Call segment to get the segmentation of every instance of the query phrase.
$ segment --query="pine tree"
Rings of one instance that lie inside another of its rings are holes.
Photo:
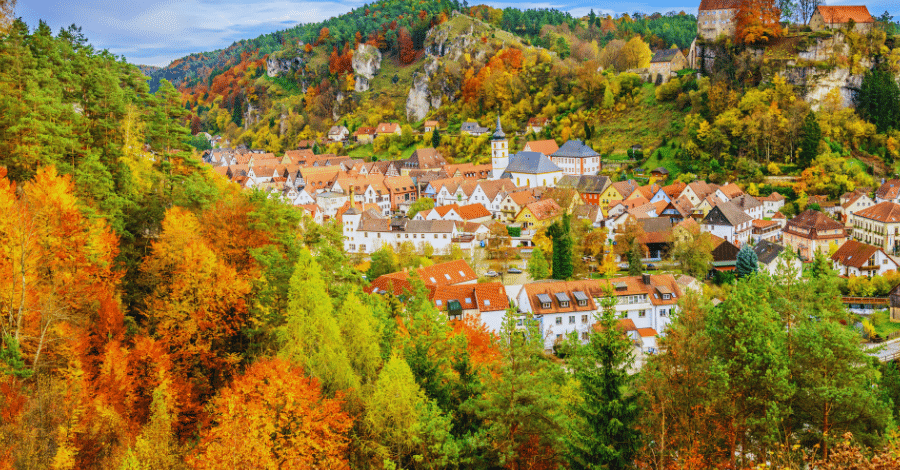
[[[569,342],[574,351],[570,364],[579,383],[581,400],[576,407],[576,419],[567,440],[569,447],[568,458],[571,469],[624,469],[632,467],[634,458],[640,447],[640,434],[635,427],[640,413],[636,395],[629,391],[632,380],[628,370],[633,362],[632,343],[618,326],[618,315],[615,309],[617,299],[609,291],[601,303],[602,309],[597,319],[599,328],[591,334],[587,343],[583,345],[574,332]]]
[[[747,244],[745,244],[738,253],[736,265],[736,274],[738,278],[746,277],[756,273],[758,270],[758,259],[754,250]]]
[[[893,74],[885,70],[876,69],[867,73],[863,80],[856,98],[858,112],[862,117],[875,124],[879,133],[884,133],[891,129],[897,129],[900,122],[900,89]]]
[[[807,115],[800,131],[800,151],[798,155],[798,162],[801,167],[809,167],[818,154],[818,149],[822,135],[820,126],[814,112],[810,111]]]
[[[431,146],[436,149],[440,146],[441,141],[441,137],[440,132],[438,128],[435,128],[432,132]]]
[[[553,223],[547,230],[547,234],[552,240],[553,245],[552,272],[553,279],[562,280],[570,279],[574,271],[573,248],[573,242],[570,223],[570,215],[566,212],[559,221]]]

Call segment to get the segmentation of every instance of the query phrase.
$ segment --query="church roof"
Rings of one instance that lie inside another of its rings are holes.
[[[505,173],[516,173],[539,174],[563,171],[547,157],[541,153],[535,152],[527,152],[523,151],[511,156],[509,165],[506,169]]]
[[[502,129],[502,126],[500,120],[500,116],[498,113],[496,123],[496,130],[493,134],[491,140],[505,140],[506,136]]]
[[[579,140],[569,140],[562,145],[557,151],[552,154],[553,157],[570,157],[574,158],[595,157],[599,156],[595,151]]]

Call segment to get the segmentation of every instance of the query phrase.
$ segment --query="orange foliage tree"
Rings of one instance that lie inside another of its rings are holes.
[[[5,176],[5,170],[0,168],[0,312],[0,325],[4,334],[18,343],[29,368],[56,367],[68,360],[71,349],[89,325],[114,328],[122,320],[114,290],[122,275],[113,269],[118,251],[117,240],[103,219],[88,219],[83,214],[70,177],[59,175],[53,167],[39,169],[32,181],[25,184],[21,192]]]
[[[317,380],[304,376],[303,370],[281,359],[268,359],[256,363],[213,400],[213,426],[205,432],[199,445],[187,462],[195,469],[241,468],[347,468],[348,433],[353,423],[349,415],[342,410],[342,398],[329,399],[323,398]]]
[[[246,299],[251,290],[250,282],[218,256],[202,233],[198,218],[183,208],[175,207],[168,211],[162,225],[162,233],[152,245],[152,254],[146,258],[141,268],[147,278],[151,292],[146,300],[145,311],[149,333],[163,344],[172,361],[175,377],[191,377],[190,386],[183,390],[176,390],[182,405],[183,422],[193,421],[191,416],[201,414],[201,403],[205,397],[210,396],[230,378],[241,358],[240,354],[246,348],[242,330],[248,326],[249,312]]]
[[[398,35],[398,46],[400,54],[400,59],[403,64],[408,64],[413,62],[416,57],[416,51],[413,44],[412,38],[406,28],[401,28]]]
[[[780,23],[781,11],[775,4],[775,0],[741,0],[735,19],[736,25],[736,39],[743,44],[749,44],[761,42],[767,42],[771,39],[780,37]]]

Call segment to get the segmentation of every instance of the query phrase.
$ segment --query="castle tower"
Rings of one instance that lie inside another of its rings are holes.
[[[509,151],[508,142],[502,128],[498,112],[496,124],[496,130],[491,137],[492,159],[492,176],[495,180],[500,178],[508,166],[509,162]]]

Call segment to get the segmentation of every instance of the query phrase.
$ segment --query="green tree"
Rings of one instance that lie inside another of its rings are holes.
[[[351,292],[341,304],[339,322],[340,328],[349,360],[354,370],[364,384],[373,382],[376,378],[378,370],[382,364],[382,359],[380,345],[382,341],[382,325],[374,315],[373,309],[363,304],[357,294]]]
[[[366,274],[367,278],[372,281],[385,274],[396,273],[399,269],[394,252],[389,245],[384,245],[371,255],[371,260],[369,269]]]
[[[278,332],[281,343],[281,355],[286,359],[303,366],[308,374],[319,379],[324,392],[331,395],[340,390],[358,389],[360,381],[353,368],[344,343],[328,290],[322,276],[322,270],[307,249],[303,249],[298,258],[292,279],[286,323]]]
[[[642,261],[643,253],[643,248],[641,243],[636,239],[631,242],[629,250],[627,252],[627,258],[629,275],[634,276],[640,275],[643,271],[644,266]]]
[[[743,246],[737,255],[736,267],[735,271],[738,278],[746,277],[756,273],[758,270],[758,259],[756,254],[749,244],[745,244]]]
[[[865,75],[856,98],[857,110],[861,117],[875,124],[879,133],[884,133],[891,129],[897,129],[900,122],[900,88],[891,72],[881,69],[874,69]]]
[[[679,263],[683,273],[697,278],[704,278],[709,271],[712,260],[712,241],[709,233],[702,232],[698,229],[683,232],[682,236],[675,237],[672,243],[673,247],[671,253],[672,259]]]
[[[614,310],[618,300],[609,290],[601,303],[602,309],[597,318],[599,329],[590,334],[588,342],[583,345],[574,331],[569,339],[570,347],[575,351],[569,363],[580,386],[580,400],[575,408],[577,417],[573,424],[567,443],[569,448],[568,458],[571,469],[630,469],[641,444],[639,431],[635,428],[640,412],[636,396],[631,387],[632,379],[628,369],[633,364],[632,341],[618,326],[620,315]]]
[[[425,197],[420,197],[415,201],[411,204],[407,212],[407,217],[412,218],[421,211],[425,211],[434,208],[435,204],[435,200],[431,198]]]
[[[3,340],[0,350],[0,376],[5,375],[11,375],[15,377],[24,379],[30,377],[33,372],[25,363],[20,350],[18,341],[9,334],[4,333]]]
[[[551,224],[547,230],[547,234],[552,240],[553,245],[552,272],[553,279],[563,280],[570,279],[574,271],[573,250],[574,243],[572,237],[570,215],[565,211],[561,219]]]
[[[432,132],[431,145],[433,148],[437,148],[440,146],[441,142],[441,136],[440,131],[436,126]]]
[[[561,392],[564,377],[560,368],[543,354],[543,339],[536,321],[532,318],[523,319],[523,327],[517,327],[517,315],[510,310],[506,315],[500,334],[501,339],[499,343],[501,359],[495,363],[485,380],[485,392],[468,403],[485,423],[480,430],[481,447],[480,458],[473,463],[475,468],[503,467],[508,468],[528,468],[525,451],[539,456],[547,467],[554,467],[557,459],[553,454],[558,445],[558,438],[565,426],[564,407]]]
[[[528,272],[532,280],[537,280],[546,279],[550,273],[550,269],[542,249],[535,247],[528,262]]]
[[[821,128],[814,112],[810,111],[806,116],[800,131],[800,151],[798,154],[798,162],[802,168],[810,166],[818,154],[818,149],[822,136]]]

